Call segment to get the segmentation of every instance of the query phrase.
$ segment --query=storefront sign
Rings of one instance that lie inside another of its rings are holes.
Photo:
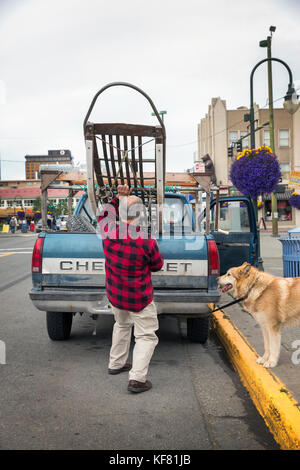
[[[293,188],[297,187],[298,189],[300,186],[300,171],[291,171],[290,174],[289,182],[289,186]]]

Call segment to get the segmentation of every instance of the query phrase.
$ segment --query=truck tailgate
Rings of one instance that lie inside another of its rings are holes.
[[[44,243],[42,265],[42,274],[33,277],[40,277],[39,282],[40,287],[105,287],[105,262],[101,239],[95,233],[46,233]],[[164,259],[164,266],[161,272],[153,274],[152,278],[154,287],[158,288],[185,289],[208,289],[208,267],[206,238],[202,235],[192,235],[175,239],[159,239],[158,244]]]

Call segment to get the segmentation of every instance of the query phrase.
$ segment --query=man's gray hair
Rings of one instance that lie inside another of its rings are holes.
[[[142,199],[136,196],[134,196],[134,200],[129,205],[128,203],[128,199],[127,197],[123,197],[120,201],[119,210],[120,218],[121,220],[130,221],[134,220],[141,217],[142,216],[144,211],[144,207]]]

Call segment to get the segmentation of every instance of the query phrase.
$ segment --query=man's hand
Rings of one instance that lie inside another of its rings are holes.
[[[126,197],[130,195],[131,189],[126,184],[124,185],[118,185],[117,190],[117,196],[115,196],[119,199],[123,199],[121,198]]]

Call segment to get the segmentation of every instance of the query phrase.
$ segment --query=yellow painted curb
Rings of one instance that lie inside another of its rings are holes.
[[[283,382],[271,371],[256,363],[258,355],[254,349],[243,335],[234,325],[223,311],[219,311],[212,314],[212,325],[224,347],[229,357],[240,376],[242,382],[248,391],[257,409],[282,449],[289,450],[300,450],[300,405],[288,390]]]

